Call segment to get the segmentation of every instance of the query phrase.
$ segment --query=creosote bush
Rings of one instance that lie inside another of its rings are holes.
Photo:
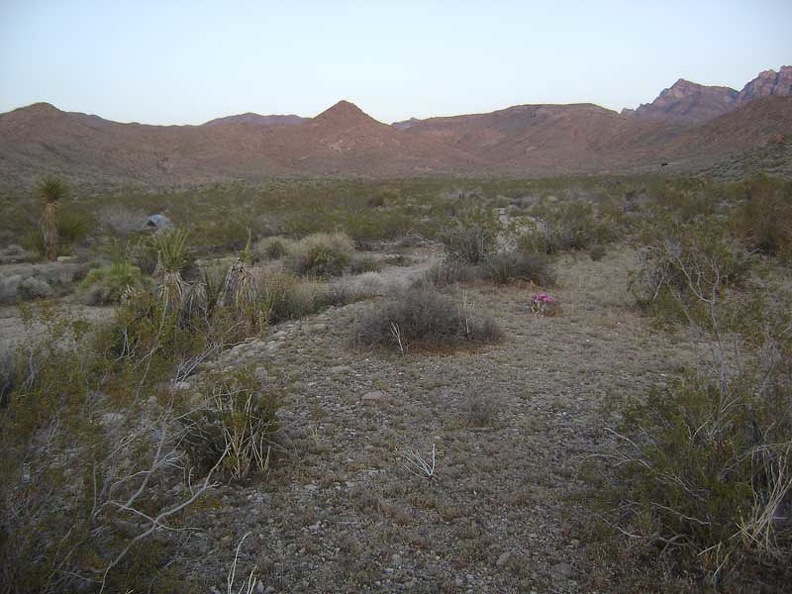
[[[653,240],[641,251],[638,268],[630,274],[630,287],[638,305],[645,310],[653,313],[662,324],[684,321],[710,326],[712,322],[710,318],[713,306],[718,307],[718,313],[723,313],[721,302],[730,288],[738,287],[745,282],[751,263],[750,255],[735,241],[723,232],[723,226],[708,222],[694,223],[687,226],[661,229],[658,238]]]
[[[357,322],[355,334],[360,344],[397,348],[403,355],[409,350],[454,348],[470,342],[488,343],[500,341],[502,333],[495,322],[466,308],[459,307],[432,288],[411,288],[366,311]]]
[[[788,365],[769,385],[766,377],[735,377],[724,387],[691,377],[681,380],[665,391],[653,390],[645,401],[632,401],[627,405],[616,433],[619,446],[613,451],[618,479],[605,493],[623,531],[643,538],[647,545],[682,553],[685,563],[713,575],[716,581],[733,581],[733,571],[746,577],[756,574],[779,584],[792,578],[792,422],[787,393],[792,370]]]

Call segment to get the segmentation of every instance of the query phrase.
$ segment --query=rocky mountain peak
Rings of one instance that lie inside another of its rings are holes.
[[[381,124],[364,112],[354,104],[346,100],[342,100],[337,103],[312,119],[316,123],[344,127],[350,127],[360,125]]]
[[[757,77],[745,85],[737,97],[737,104],[742,105],[760,97],[771,96],[792,96],[792,66],[782,66],[778,72],[772,69],[761,72]]]

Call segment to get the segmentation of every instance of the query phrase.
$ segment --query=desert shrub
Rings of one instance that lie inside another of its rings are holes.
[[[126,293],[142,289],[144,285],[144,277],[140,269],[127,260],[112,262],[108,267],[99,268],[91,270],[82,282],[81,287],[84,302],[90,305],[105,305],[118,303]]]
[[[76,209],[72,208],[59,210],[56,219],[56,223],[58,238],[59,253],[67,255],[72,253],[73,249],[78,245],[94,230],[96,223],[93,217],[85,211]]]
[[[368,272],[378,272],[382,269],[379,261],[371,257],[363,256],[358,256],[351,259],[349,266],[349,272],[352,274],[362,274]]]
[[[497,285],[507,284],[518,281],[534,283],[541,286],[549,287],[555,285],[555,276],[552,270],[550,262],[544,254],[537,252],[528,252],[521,250],[507,251],[503,250],[489,255],[483,263],[484,274]]]
[[[539,221],[536,229],[524,234],[519,240],[519,244],[523,249],[551,254],[567,251],[583,250],[594,244],[607,244],[616,238],[615,228],[609,220],[599,217],[594,205],[590,202],[569,200],[538,211]]]
[[[737,233],[744,239],[748,248],[765,255],[778,257],[784,264],[792,263],[792,183],[762,176],[745,182],[740,188],[740,192],[745,194],[745,199],[734,216]]]
[[[447,261],[476,265],[482,263],[496,249],[499,229],[498,222],[492,212],[482,208],[470,208],[462,210],[456,219],[441,232],[440,237],[445,249]]]
[[[438,288],[443,288],[456,283],[462,283],[475,281],[483,279],[483,272],[481,266],[469,264],[461,261],[455,260],[452,261],[446,260],[431,267],[426,273],[425,278],[425,282]]]
[[[91,232],[95,227],[95,222],[91,215],[80,210],[68,209],[61,209],[56,211],[55,228],[57,235],[55,247],[58,255],[68,255],[72,253],[75,247],[81,243]],[[47,240],[45,227],[41,225],[32,225],[28,226],[23,236],[23,244],[25,248],[43,258],[47,253]]]
[[[357,321],[355,333],[358,341],[364,345],[397,346],[403,354],[412,349],[437,349],[458,347],[468,341],[481,342],[496,342],[502,335],[495,322],[468,309],[458,307],[431,288],[411,288],[367,311]]]
[[[466,426],[471,427],[478,428],[491,426],[495,423],[499,410],[498,404],[493,394],[478,389],[468,391],[462,403],[462,417],[461,419]]]
[[[768,375],[733,377],[726,386],[690,377],[673,384],[668,390],[652,390],[647,399],[630,401],[615,433],[619,444],[610,454],[615,461],[616,479],[606,493],[612,516],[624,532],[642,538],[646,544],[677,555],[684,566],[708,572],[716,583],[729,579],[732,572],[763,575],[774,583],[788,583],[792,561],[792,418],[787,397],[792,371],[788,364]]]
[[[252,369],[244,368],[229,374],[224,374],[210,378],[207,384],[204,405],[184,418],[186,433],[183,443],[193,464],[204,472],[216,467],[227,480],[238,480],[246,478],[254,472],[264,473],[268,470],[272,451],[277,445],[275,439],[281,427],[276,415],[280,404],[280,394],[274,388],[263,385]]]
[[[686,227],[676,227],[662,231],[662,236],[652,242],[641,251],[638,268],[630,275],[630,287],[639,306],[652,313],[663,323],[686,321],[709,326],[712,306],[718,305],[730,287],[736,287],[745,281],[751,264],[749,254],[736,242],[723,232],[723,226],[697,220]]]
[[[41,299],[53,296],[53,290],[49,283],[45,280],[34,276],[22,278],[17,288],[17,298],[22,301],[28,301],[36,299]]]
[[[147,219],[147,215],[145,211],[135,208],[114,204],[114,205],[101,207],[96,215],[96,219],[99,225],[115,234],[128,235],[139,232],[143,229]]]
[[[270,261],[280,260],[288,254],[290,241],[280,237],[270,237],[259,241],[256,245],[255,252],[260,258]]]
[[[311,280],[302,279],[290,274],[271,274],[263,279],[258,305],[264,312],[269,323],[274,324],[282,321],[298,319],[316,313],[332,306],[344,305],[354,298],[345,288],[343,283],[328,284]]]
[[[163,545],[174,519],[206,490],[210,483],[184,485],[187,469],[182,465],[175,411],[157,404],[169,398],[140,398],[140,390],[151,367],[128,367],[98,356],[89,324],[71,318],[49,306],[22,308],[26,323],[36,326],[40,340],[21,346],[17,356],[22,364],[13,366],[11,386],[0,414],[0,579],[4,592],[118,591],[157,583],[153,573],[163,574],[174,547]]]
[[[341,275],[351,260],[351,254],[354,248],[352,241],[347,235],[340,233],[331,234],[323,233],[318,233],[308,236],[299,241],[288,255],[286,260],[288,268],[297,275],[324,278]]]

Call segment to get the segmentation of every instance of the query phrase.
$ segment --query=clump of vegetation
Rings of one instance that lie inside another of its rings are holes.
[[[614,451],[618,480],[607,492],[622,530],[641,537],[648,545],[684,553],[686,563],[710,573],[717,582],[729,579],[731,572],[763,573],[779,583],[788,580],[792,559],[792,416],[784,393],[792,377],[791,367],[770,371],[770,378],[741,376],[730,379],[727,384],[705,383],[691,376],[664,391],[654,390],[645,401],[630,401],[615,432],[619,444]]]
[[[290,241],[280,237],[269,237],[258,242],[255,248],[255,251],[258,256],[269,261],[275,261],[280,260],[288,254],[290,245]]]
[[[58,231],[56,223],[56,211],[57,203],[67,194],[67,188],[65,183],[58,178],[50,176],[42,180],[37,187],[37,192],[45,204],[42,216],[42,230],[46,259],[54,262],[57,258]]]
[[[738,233],[743,239],[749,249],[769,257],[776,257],[784,264],[792,264],[792,183],[763,176],[748,181],[741,185],[739,192],[744,194],[744,200],[735,214],[735,225]]]
[[[502,285],[517,282],[533,283],[545,287],[550,287],[555,284],[556,278],[547,256],[538,252],[528,252],[517,249],[507,251],[500,251],[489,255],[483,263],[483,269],[487,278],[497,285]]]
[[[233,481],[247,478],[254,472],[263,474],[268,471],[273,450],[277,448],[276,437],[281,428],[276,414],[280,404],[280,393],[273,388],[263,385],[253,369],[243,368],[232,373],[212,377],[207,380],[205,404],[182,419],[186,429],[183,443],[193,464],[204,473],[216,467],[221,476]]]
[[[714,306],[719,313],[723,313],[721,302],[729,288],[738,286],[745,281],[751,262],[749,255],[739,244],[723,232],[723,226],[709,221],[698,221],[685,226],[661,227],[656,238],[641,251],[639,267],[631,274],[630,286],[639,306],[655,314],[659,322],[665,324],[683,321],[712,326],[710,316]]]
[[[792,383],[792,324],[788,288],[770,285],[765,276],[749,274],[754,260],[740,241],[746,237],[740,224],[734,227],[730,207],[721,203],[719,192],[698,185],[670,196],[679,209],[665,203],[655,211],[648,234],[650,242],[631,281],[637,302],[664,323],[682,321],[695,330],[695,335],[709,344],[712,356],[669,385],[625,401],[612,433],[617,443],[605,456],[613,462],[612,487],[601,490],[608,508],[605,516],[616,532],[659,552],[662,561],[672,559],[685,571],[707,576],[718,587],[739,590],[746,582],[785,584],[792,576],[792,410],[789,406],[789,387]],[[691,203],[690,196],[703,196],[703,203]]]
[[[497,248],[499,227],[498,222],[490,210],[482,207],[466,207],[441,234],[440,238],[444,245],[447,262],[477,265],[484,263]]]
[[[342,285],[331,285],[301,278],[287,273],[278,273],[268,275],[263,279],[261,292],[258,300],[259,305],[266,314],[267,320],[272,324],[288,320],[298,319],[323,310],[331,306],[337,306],[344,305],[356,297],[343,290]]]
[[[108,267],[92,269],[83,280],[81,286],[85,303],[89,305],[106,305],[119,303],[126,294],[143,289],[145,282],[144,277],[140,269],[127,260],[112,262]]]
[[[309,276],[320,279],[341,275],[349,264],[354,246],[352,240],[346,235],[342,233],[329,234],[325,233],[317,233],[306,237],[296,243],[287,256],[287,266],[294,273],[301,276]]]
[[[550,255],[568,251],[581,251],[596,245],[602,245],[612,242],[615,238],[615,227],[611,221],[599,216],[593,204],[587,201],[571,199],[550,204],[537,209],[535,215],[538,219],[536,229],[524,234],[520,239],[520,246],[524,249]]]
[[[355,334],[361,344],[396,348],[404,355],[410,350],[455,348],[467,343],[476,342],[481,343],[496,342],[501,339],[502,333],[494,321],[467,308],[459,308],[432,288],[414,288],[405,291],[368,310],[357,322]]]
[[[95,227],[94,218],[82,208],[59,209],[58,205],[68,194],[68,187],[62,180],[56,177],[47,177],[40,181],[36,188],[37,195],[43,202],[43,209],[41,219],[37,225],[27,226],[23,241],[26,248],[51,262],[57,261],[58,256],[71,254],[76,246],[86,238]]]

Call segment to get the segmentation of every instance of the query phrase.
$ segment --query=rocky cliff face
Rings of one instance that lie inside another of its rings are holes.
[[[792,66],[782,66],[778,73],[774,70],[768,70],[761,73],[753,80],[746,84],[737,97],[737,104],[742,105],[761,97],[772,96],[792,96]]]
[[[740,106],[762,97],[771,96],[792,96],[792,66],[782,66],[779,72],[768,70],[761,73],[739,92],[731,88],[722,86],[707,86],[680,79],[671,87],[663,90],[653,102],[644,104],[633,110],[629,109],[622,110],[622,115],[648,120],[656,120],[679,123],[702,123],[726,114]]]
[[[704,122],[729,112],[736,107],[737,91],[728,87],[702,85],[680,78],[672,87],[663,90],[653,102],[648,104],[643,104],[634,110],[623,110],[622,114],[643,119],[690,123]]]

